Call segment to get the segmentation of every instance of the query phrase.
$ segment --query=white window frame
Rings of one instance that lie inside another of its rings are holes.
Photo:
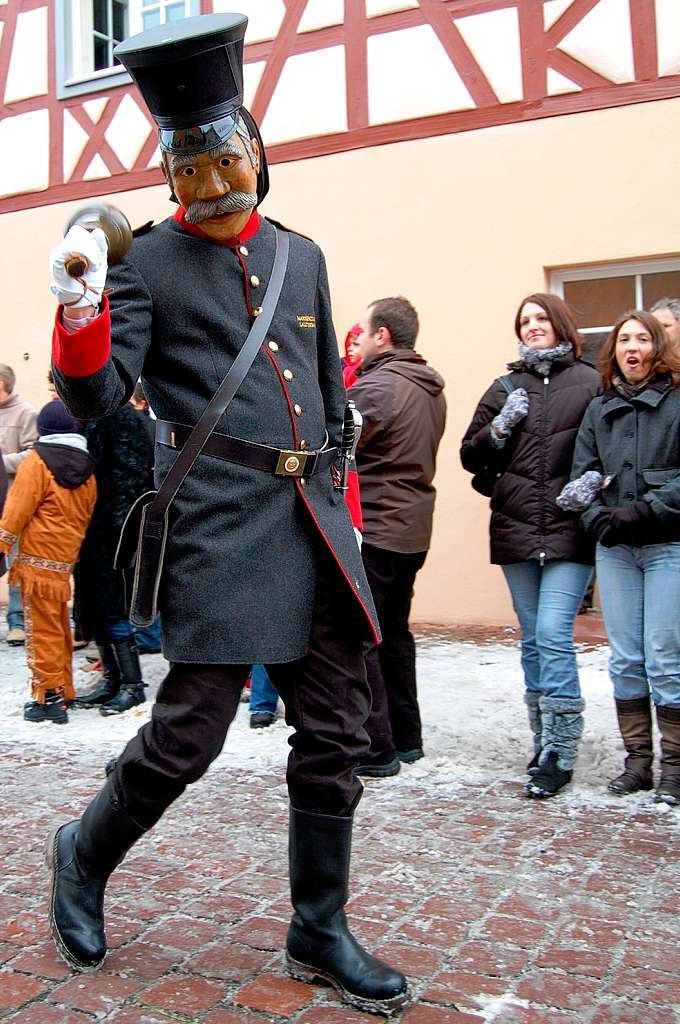
[[[74,45],[83,31],[91,33],[91,14],[92,0],[56,0],[55,6],[56,20],[56,58],[57,98],[65,99],[129,83],[131,78],[124,68],[118,66],[76,74],[72,73]],[[127,0],[128,14],[128,37],[141,31],[141,0]],[[185,17],[200,13],[200,0],[185,0]],[[162,12],[171,0],[158,0]]]
[[[550,273],[550,287],[552,292],[564,299],[564,286],[567,282],[588,280],[611,277],[635,277],[635,308],[643,310],[642,277],[647,274],[674,271],[680,271],[680,257],[660,257],[608,264],[594,264],[554,269]],[[579,329],[580,333],[585,335],[599,333],[613,329],[614,324]]]

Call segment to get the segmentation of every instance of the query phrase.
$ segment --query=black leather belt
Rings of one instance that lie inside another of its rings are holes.
[[[284,450],[248,441],[213,431],[202,450],[203,454],[241,465],[277,475],[297,478],[310,477],[330,468],[339,458],[337,448],[328,448],[318,451],[296,450]],[[185,425],[162,420],[156,420],[156,439],[159,443],[175,449],[181,449],[194,428]]]

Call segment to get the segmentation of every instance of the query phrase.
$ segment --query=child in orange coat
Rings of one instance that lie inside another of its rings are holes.
[[[50,721],[59,724],[67,722],[66,704],[75,698],[72,677],[72,639],[67,603],[70,596],[70,579],[96,500],[95,467],[77,423],[60,401],[51,401],[40,412],[37,422],[39,438],[31,452],[19,467],[0,520],[0,552],[9,552],[18,539],[19,552],[10,569],[10,583],[20,586],[25,618],[27,662],[31,675],[32,701],[24,706],[24,719],[34,722]]]

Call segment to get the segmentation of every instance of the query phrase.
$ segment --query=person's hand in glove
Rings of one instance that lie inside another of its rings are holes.
[[[606,547],[612,547],[618,544],[625,544],[637,547],[645,541],[649,523],[653,515],[650,505],[642,499],[629,505],[608,509],[597,516],[591,527],[591,531],[599,542]]]
[[[525,418],[529,409],[529,401],[527,391],[523,388],[518,388],[509,394],[502,409],[491,421],[491,427],[497,437],[507,437],[515,426]]]
[[[97,307],[101,300],[107,273],[107,241],[104,233],[99,227],[89,231],[78,225],[73,225],[60,243],[50,251],[50,262],[52,274],[50,289],[60,303],[69,308],[81,309],[87,307]],[[65,263],[74,254],[84,257],[88,263],[82,277],[74,278],[66,272]]]
[[[576,512],[583,511],[591,505],[602,488],[604,480],[603,476],[599,471],[592,470],[586,472],[580,477],[566,484],[556,499],[557,504],[562,510]]]

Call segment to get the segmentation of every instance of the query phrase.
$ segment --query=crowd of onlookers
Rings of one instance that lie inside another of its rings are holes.
[[[675,805],[680,798],[680,299],[660,299],[650,312],[634,310],[622,314],[601,349],[597,369],[581,359],[581,338],[569,306],[555,295],[536,293],[522,300],[514,320],[519,355],[483,394],[462,441],[461,458],[476,490],[489,498],[491,563],[501,565],[520,626],[526,704],[533,743],[526,790],[531,798],[553,797],[571,780],[583,727],[584,706],[573,642],[573,624],[595,572],[611,654],[610,671],[619,726],[626,753],[624,771],[607,786],[616,795],[653,789],[653,708],[660,736],[661,772],[654,798]],[[160,651],[160,623],[136,633],[128,618],[124,587],[113,563],[118,534],[131,504],[153,485],[154,422],[140,384],[124,408],[96,423],[75,420],[56,395],[37,413],[17,393],[12,368],[0,365],[0,503],[7,492],[0,527],[0,547],[10,568],[6,643],[26,644],[33,693],[23,712],[27,721],[67,722],[67,707],[98,708],[103,715],[122,713],[145,700],[139,650]],[[366,664],[374,702],[368,726],[372,749],[356,771],[380,779],[424,755],[415,681],[415,655],[408,620],[413,583],[429,548],[435,459],[444,424],[443,380],[414,350],[419,323],[413,306],[402,298],[374,302],[347,335],[343,374],[348,393],[364,416],[364,429],[356,455],[362,503],[351,515],[363,538],[363,556],[381,622],[383,645],[366,647]],[[278,696],[263,666],[252,667],[251,726],[259,729],[275,722]],[[72,686],[73,635],[77,644],[96,643],[99,677],[89,693],[77,694]],[[399,497],[405,488],[417,493],[426,518],[410,520],[410,506]],[[73,633],[69,608],[71,576],[74,580]]]

